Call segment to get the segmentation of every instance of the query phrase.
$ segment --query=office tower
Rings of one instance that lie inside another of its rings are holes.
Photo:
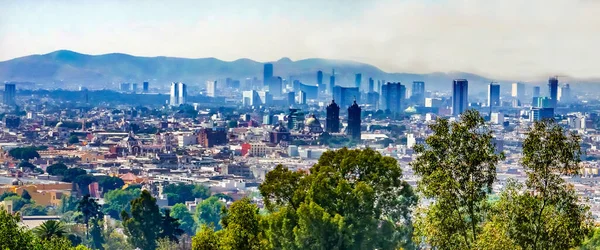
[[[243,91],[242,94],[243,95],[242,102],[243,106],[256,106],[260,105],[260,98],[258,95],[257,91],[253,90],[249,90],[251,91]]]
[[[532,106],[532,107],[543,108],[549,108],[551,105],[551,99],[548,97],[533,97]]]
[[[331,133],[338,133],[340,132],[339,125],[340,124],[339,113],[340,108],[335,102],[335,100],[332,100],[331,104],[327,106],[326,111],[326,132]]]
[[[282,95],[283,78],[282,80],[282,78],[277,76],[278,77],[272,77],[266,81],[268,81],[268,83],[267,84],[269,92],[272,96],[279,97]]]
[[[267,106],[272,104],[273,97],[270,93],[269,91],[257,91],[258,95],[261,104]]]
[[[425,83],[421,81],[413,81],[412,86],[412,92],[411,99],[415,104],[422,105],[424,104],[425,92]]]
[[[571,100],[571,95],[570,86],[569,84],[565,84],[562,88],[561,86],[561,92],[559,100],[563,103],[569,103]]]
[[[206,82],[207,96],[211,97],[215,97],[216,96],[217,82],[218,81],[208,81]]]
[[[374,91],[374,82],[373,78],[370,77],[369,79],[368,86],[368,91],[369,93]]]
[[[349,135],[352,140],[360,141],[361,137],[361,109],[356,102],[355,100],[352,105],[348,108],[348,116],[347,135]]]
[[[294,106],[292,105],[296,104],[295,97],[296,97],[295,92],[288,92],[287,95],[288,106]]]
[[[488,100],[487,104],[491,111],[491,107],[496,107],[500,106],[500,85],[492,83],[491,82],[488,86]]]
[[[173,106],[178,106],[184,104],[185,104],[187,97],[187,88],[186,84],[179,82],[174,82],[171,84],[170,101],[170,105]]]
[[[120,86],[120,90],[124,92],[129,92],[131,88],[131,84],[129,83],[121,83]]]
[[[89,103],[89,94],[88,89],[82,86],[80,86],[79,89],[81,92],[82,97],[82,101],[85,103]]]
[[[453,82],[453,87],[452,114],[455,115],[459,115],[461,114],[468,109],[468,81],[464,79],[455,79]]]
[[[3,100],[4,105],[13,106],[16,104],[16,85],[14,84],[6,83],[5,86]]]
[[[367,104],[371,105],[372,107],[376,109],[379,107],[379,103],[380,97],[379,93],[375,92],[370,92],[368,93],[367,94]]]
[[[399,82],[393,83],[389,82],[383,85],[380,97],[381,99],[381,110],[388,110],[392,113],[398,113],[402,112],[404,107],[406,95],[406,87]]]
[[[382,81],[378,80],[377,84],[377,88],[375,92],[376,92],[380,93],[381,91]]]
[[[131,88],[132,93],[137,93],[137,89],[138,85],[137,83],[132,83]]]
[[[359,89],[355,87],[353,88],[347,87],[335,86],[334,89],[333,94],[333,98],[334,100],[338,100],[339,105],[342,107],[346,107],[351,105],[353,101],[358,99],[359,101],[360,94]]]
[[[551,103],[551,108],[556,108],[558,99],[558,78],[556,77],[550,77],[548,82]]]
[[[362,78],[362,74],[359,73],[355,75],[355,87],[359,88],[359,90],[360,90]]]
[[[298,91],[297,98],[298,98],[297,103],[301,105],[305,105],[307,102],[306,103],[307,98],[306,97],[306,92],[302,91]]]
[[[532,97],[540,97],[540,87],[538,86],[534,86],[533,89]]]
[[[266,87],[268,83],[268,82],[273,76],[273,64],[269,63],[265,63],[267,64],[264,64],[263,77],[263,83]]]
[[[149,91],[149,82],[143,82],[143,93],[148,93]]]
[[[336,70],[332,69],[332,75],[330,77],[329,87],[328,90],[329,94],[333,95],[334,94],[335,80],[335,71]]]
[[[323,72],[319,70],[317,73],[317,84],[319,91],[320,92],[324,92],[326,91],[326,87],[323,83]]]
[[[549,119],[553,119],[554,117],[554,108],[532,108],[531,111],[530,116],[530,120],[531,122],[544,120]]]
[[[511,94],[512,97],[517,99],[520,102],[524,100],[525,90],[525,85],[522,83],[512,83]]]
[[[298,80],[294,80],[293,83],[293,90],[297,92],[300,91],[306,92],[305,93],[308,99],[313,99],[313,100],[318,98],[318,93],[319,91],[318,86],[310,85],[305,84]]]

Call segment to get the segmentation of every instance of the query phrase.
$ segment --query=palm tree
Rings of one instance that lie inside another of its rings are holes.
[[[49,240],[53,237],[62,237],[66,235],[67,233],[65,228],[61,222],[59,221],[53,220],[49,220],[44,222],[39,226],[33,229],[33,231],[40,239],[45,240]]]

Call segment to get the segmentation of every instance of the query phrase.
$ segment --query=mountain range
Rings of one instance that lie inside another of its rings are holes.
[[[137,82],[148,81],[155,86],[167,86],[169,82],[177,81],[186,82],[192,86],[197,85],[202,87],[205,80],[221,80],[229,77],[242,80],[249,77],[255,77],[262,78],[263,62],[259,62],[249,59],[240,59],[233,61],[225,61],[214,58],[199,58],[195,59],[171,57],[142,57],[119,53],[115,53],[99,55],[89,55],[67,50],[59,50],[47,54],[26,56],[0,62],[0,81],[34,84],[37,88],[67,88],[79,86],[84,86],[92,88],[109,88],[116,86],[121,82]],[[364,85],[371,76],[374,80],[399,81],[409,86],[412,81],[425,81],[427,90],[450,91],[452,79],[460,78],[469,79],[471,91],[485,91],[487,85],[491,80],[485,77],[470,73],[458,72],[420,74],[404,73],[391,73],[385,72],[372,65],[348,60],[337,60],[314,58],[293,61],[288,58],[283,58],[277,61],[271,62],[274,66],[274,74],[286,79],[293,78],[309,84],[316,84],[316,72],[321,69],[324,73],[324,82],[327,83],[332,70],[335,69],[336,83],[343,86],[354,86],[354,75],[362,72],[362,81]],[[504,81],[505,85],[511,81]]]

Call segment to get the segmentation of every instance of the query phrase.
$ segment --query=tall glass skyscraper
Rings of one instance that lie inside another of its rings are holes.
[[[550,99],[551,103],[551,108],[556,108],[558,99],[558,78],[556,77],[550,77],[548,86],[549,86]]]
[[[468,81],[465,79],[455,79],[453,82],[453,95],[452,104],[453,102],[452,110],[452,114],[455,115],[459,115],[463,113],[468,107]]]
[[[273,76],[273,64],[269,63],[265,63],[267,64],[264,64],[263,77],[263,85],[268,85],[269,82]]]
[[[179,82],[174,82],[171,84],[170,99],[170,105],[173,106],[178,106],[186,103],[187,93],[187,88],[186,84]]]
[[[487,102],[488,107],[496,107],[500,106],[500,85],[492,83],[490,83],[488,87],[488,104]]]

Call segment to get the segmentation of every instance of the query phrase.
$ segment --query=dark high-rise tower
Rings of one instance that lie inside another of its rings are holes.
[[[329,95],[330,93],[333,97],[333,93],[335,85],[335,71],[336,70],[332,69],[332,75],[330,77],[329,87],[328,89]]]
[[[411,98],[412,102],[413,102],[420,105],[424,105],[425,91],[425,83],[421,81],[413,81],[412,86],[412,91]]]
[[[348,120],[347,135],[353,140],[360,141],[361,137],[361,109],[356,102],[355,100],[354,102],[348,109]]]
[[[267,86],[270,80],[273,76],[273,64],[269,63],[265,63],[267,64],[264,64],[263,77],[263,84]]]
[[[373,78],[370,77],[369,79],[368,86],[368,93],[370,93],[374,91],[374,82]]]
[[[335,102],[335,100],[332,100],[331,104],[326,108],[326,132],[331,133],[338,133],[339,131],[339,122],[340,124],[339,116],[339,112],[340,108]]]
[[[269,92],[272,96],[276,97],[280,97],[282,93],[282,91],[283,79],[280,77],[270,77],[268,81],[268,85]]]
[[[500,104],[500,85],[492,83],[490,83],[488,87],[488,107],[498,107]]]
[[[556,108],[558,99],[558,78],[556,77],[550,77],[548,87],[549,85],[550,101],[550,107],[552,108]]]
[[[455,115],[459,115],[463,113],[468,107],[468,81],[464,79],[455,79],[453,82],[453,95],[452,104],[453,102],[452,110],[452,114]]]
[[[359,88],[359,90],[360,90],[362,78],[362,74],[359,73],[355,75],[355,87]]]
[[[5,86],[3,102],[6,105],[10,106],[14,106],[16,103],[15,99],[16,95],[16,85],[14,84],[6,83]]]
[[[534,86],[533,89],[532,97],[540,97],[540,87],[538,86]]]
[[[317,73],[317,84],[319,91],[320,92],[324,92],[326,91],[326,87],[323,83],[323,72],[319,70]]]
[[[143,82],[143,93],[148,93],[149,91],[149,82]]]
[[[392,113],[398,113],[403,111],[403,107],[405,102],[406,90],[405,86],[399,82],[395,83],[388,82],[382,86],[381,93],[381,110],[388,110]]]

